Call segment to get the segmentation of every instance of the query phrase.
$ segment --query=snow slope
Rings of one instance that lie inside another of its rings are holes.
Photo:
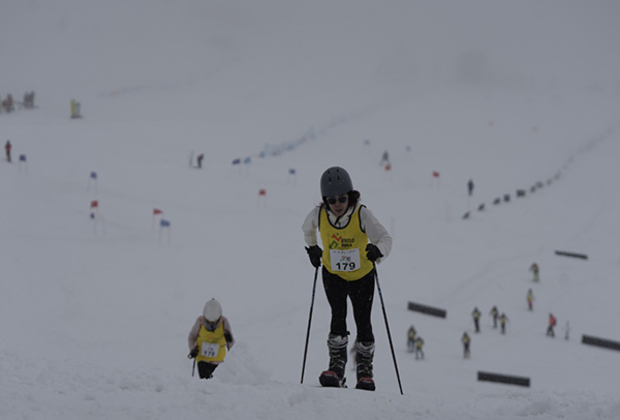
[[[582,333],[620,341],[617,279],[620,274],[618,196],[620,136],[617,45],[620,35],[613,18],[619,10],[615,2],[471,3],[340,1],[291,2],[209,1],[56,1],[7,2],[0,17],[0,27],[12,34],[24,33],[0,45],[1,96],[35,89],[38,108],[0,115],[0,140],[13,142],[13,163],[0,161],[0,251],[4,268],[0,288],[0,418],[13,419],[317,418],[336,415],[340,418],[620,419],[618,353],[580,344]],[[374,392],[319,389],[317,376],[327,365],[328,306],[318,281],[304,382],[299,384],[314,272],[306,257],[300,225],[319,198],[320,173],[333,164],[347,168],[364,202],[395,236],[393,254],[377,268],[404,393],[401,397],[378,296],[374,299],[373,321],[377,345]],[[210,382],[192,378],[185,337],[206,299],[219,299],[239,341]],[[478,370],[531,377],[531,388],[476,382]],[[406,350],[406,331],[412,323],[425,341],[426,360],[417,362]],[[406,310],[408,300],[447,309],[445,321]],[[494,304],[510,318],[506,336],[493,329],[488,312]],[[472,336],[472,358],[464,361],[459,340],[465,330]],[[544,335],[550,311],[560,320],[554,340]],[[481,334],[474,334],[470,314],[476,305],[483,313]],[[80,100],[84,119],[69,120],[69,99]],[[556,249],[587,253],[588,261],[555,256]],[[541,283],[533,284],[527,269],[534,260],[541,266]],[[188,167],[190,154],[206,153],[202,170]],[[160,208],[171,229],[160,230],[152,209]],[[525,297],[529,287],[535,291],[534,312],[528,312]],[[393,169],[388,173],[378,164],[387,149]],[[290,151],[259,157],[279,145],[291,145]],[[91,200],[99,200],[97,220],[89,219]],[[471,177],[477,185],[472,198],[466,195],[466,183]],[[491,204],[503,194],[512,194],[511,203]],[[249,165],[231,165],[233,159],[248,159]],[[519,188],[529,191],[525,198],[513,197]],[[571,339],[562,338],[568,320]],[[528,193],[538,181],[545,187]]]

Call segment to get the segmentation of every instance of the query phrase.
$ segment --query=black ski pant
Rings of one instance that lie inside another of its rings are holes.
[[[199,376],[201,379],[208,379],[212,378],[212,374],[215,369],[216,369],[218,365],[216,364],[211,363],[203,361],[201,361],[197,363]]]
[[[323,266],[322,274],[325,293],[331,308],[332,319],[331,317],[330,335],[348,336],[346,321],[347,313],[347,296],[351,300],[354,318],[357,329],[357,333],[356,340],[363,343],[374,342],[374,337],[371,322],[371,313],[374,295],[375,283],[374,284],[375,273],[374,269],[359,280],[347,281],[335,274],[331,273]]]

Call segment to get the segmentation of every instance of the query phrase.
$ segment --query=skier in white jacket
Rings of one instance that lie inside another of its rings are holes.
[[[371,320],[371,313],[374,294],[375,264],[379,263],[389,255],[392,245],[392,238],[384,227],[366,207],[360,204],[360,193],[353,188],[349,174],[342,167],[333,167],[326,170],[321,177],[321,187],[322,203],[309,213],[302,226],[307,251],[312,265],[317,268],[323,265],[322,273],[325,292],[332,311],[330,331],[327,342],[330,356],[329,368],[321,374],[319,380],[323,386],[339,386],[343,383],[347,355],[348,333],[346,324],[347,296],[351,300],[357,331],[355,345],[357,353],[357,388],[375,390],[372,364],[375,348]],[[316,230],[320,233],[323,250],[318,245]]]

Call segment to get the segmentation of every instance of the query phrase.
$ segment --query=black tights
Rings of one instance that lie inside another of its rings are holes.
[[[212,374],[215,369],[216,369],[218,365],[216,364],[211,363],[203,361],[201,361],[197,363],[199,376],[201,379],[208,379],[212,378]]]
[[[352,304],[354,317],[357,329],[357,342],[374,342],[374,337],[371,322],[371,313],[375,287],[374,278],[375,274],[374,269],[365,276],[358,280],[350,281],[346,281],[339,276],[329,272],[324,266],[322,272],[323,278],[323,283],[326,295],[331,308],[332,317],[331,322],[330,334],[335,335],[344,336],[348,335],[346,323],[347,311],[347,295],[350,299]]]

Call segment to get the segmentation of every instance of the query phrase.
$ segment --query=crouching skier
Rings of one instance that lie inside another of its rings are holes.
[[[223,362],[226,355],[226,351],[231,349],[235,342],[228,319],[222,315],[222,309],[220,304],[216,299],[212,299],[206,302],[203,311],[203,315],[197,318],[188,336],[188,343],[190,351],[188,358],[195,358],[198,368],[199,377],[202,379],[209,379],[213,377],[213,372],[219,364]]]
[[[319,380],[322,386],[344,386],[344,376],[347,356],[348,333],[346,324],[347,308],[347,297],[351,300],[357,331],[355,348],[356,352],[357,389],[375,390],[373,378],[373,362],[375,343],[371,322],[371,314],[375,285],[375,263],[378,263],[390,253],[392,245],[392,238],[367,207],[360,204],[360,193],[354,189],[349,174],[342,167],[331,167],[323,173],[320,183],[322,202],[309,213],[302,226],[308,254],[312,265],[317,268],[323,264],[322,274],[325,293],[331,308],[331,324],[327,343],[330,357],[328,369],[320,374]],[[316,232],[318,228],[324,251],[318,246]]]

